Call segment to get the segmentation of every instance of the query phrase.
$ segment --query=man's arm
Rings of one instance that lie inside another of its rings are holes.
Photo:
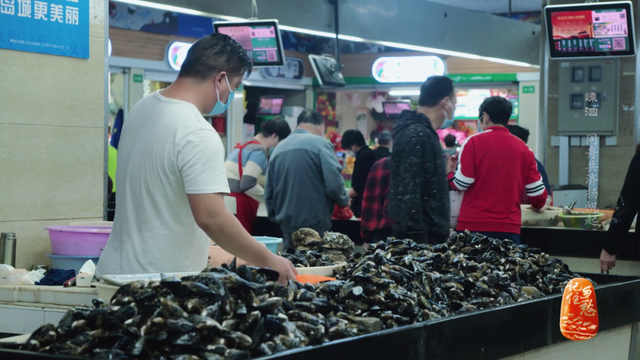
[[[356,159],[354,170],[352,185],[353,189],[358,196],[363,196],[365,189],[366,183],[371,169],[376,161],[373,151],[369,151],[364,154],[361,158]]]
[[[199,227],[218,245],[228,252],[244,260],[249,264],[272,269],[280,273],[280,281],[285,283],[289,280],[295,280],[296,270],[288,260],[272,253],[262,244],[251,237],[236,218],[226,209],[222,194],[198,194],[196,195],[188,195],[190,206],[195,220]]]
[[[324,143],[320,155],[320,162],[321,164],[326,196],[334,201],[339,206],[348,206],[349,202],[349,199],[341,172],[342,168],[338,161],[332,145],[327,140],[325,145]]]
[[[449,183],[452,190],[466,191],[475,181],[475,162],[474,164],[475,142],[471,137],[461,148],[458,154],[458,163],[454,175],[449,177]]]
[[[224,203],[223,194],[228,193],[229,189],[224,166],[224,149],[220,139],[215,136],[212,129],[202,129],[189,134],[181,140],[177,158],[177,163],[195,222],[213,240],[225,250],[238,257],[257,266],[268,267],[280,273],[280,281],[284,283],[291,279],[295,279],[296,270],[289,261],[272,253],[264,246],[250,236],[235,217],[227,209]]]
[[[541,175],[538,170],[538,166],[532,151],[528,158],[528,172],[525,184],[525,192],[531,201],[532,208],[535,210],[539,210],[545,207],[548,195]]]
[[[634,218],[638,214],[640,207],[640,154],[636,154],[632,160],[624,182],[610,226],[604,248],[611,256],[617,254],[617,248],[620,242],[626,238]]]
[[[265,158],[264,166],[252,160],[248,161],[244,168],[243,175],[240,181],[240,189],[246,194],[250,196],[260,202],[264,202],[264,188],[258,183],[258,179],[263,173],[266,168],[266,160]]]
[[[276,214],[273,202],[274,200],[274,192],[273,185],[274,187],[272,176],[270,173],[272,172],[273,162],[269,168],[268,167],[264,193],[265,200],[265,204],[267,211],[269,220],[273,222],[275,219]]]

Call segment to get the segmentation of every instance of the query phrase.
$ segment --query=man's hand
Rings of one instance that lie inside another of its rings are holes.
[[[358,196],[358,195],[354,189],[352,187],[350,190],[349,188],[348,194],[349,198],[353,198]]]
[[[265,261],[255,265],[262,267],[269,268],[280,273],[279,282],[285,286],[289,280],[296,280],[297,271],[292,263],[288,260],[283,257],[273,254],[272,256],[265,259]]]
[[[543,213],[544,211],[544,207],[539,209],[536,208],[532,206],[533,207],[531,207],[534,212],[537,213]]]
[[[450,156],[452,155],[447,154],[447,174],[455,171],[457,166],[457,162],[458,161],[457,156],[457,155]]]
[[[616,255],[612,255],[607,252],[607,251],[603,249],[600,256],[600,264],[601,270],[606,271],[607,271],[615,267],[616,259]]]

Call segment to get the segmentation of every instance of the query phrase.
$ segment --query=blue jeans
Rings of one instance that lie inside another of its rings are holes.
[[[500,239],[501,240],[505,239],[510,240],[517,244],[520,244],[520,234],[501,232],[476,232],[478,233],[486,236],[492,238]]]

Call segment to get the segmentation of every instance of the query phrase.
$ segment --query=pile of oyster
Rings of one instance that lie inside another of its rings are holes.
[[[325,265],[315,265],[318,266],[327,266],[342,262],[347,262],[355,248],[355,243],[347,236],[343,234],[334,232],[326,232],[322,237],[313,229],[304,228],[297,231],[290,236],[295,249],[301,252],[302,256],[306,256],[304,251],[310,251],[309,255],[315,257],[319,254],[333,263]]]
[[[446,316],[510,304],[561,292],[568,281],[576,276],[560,260],[550,258],[537,249],[466,232],[453,235],[447,243],[435,246],[418,244],[410,240],[389,239],[372,245],[365,254],[354,255],[349,262],[336,276],[336,280],[313,285],[290,282],[285,287],[277,282],[278,274],[273,270],[234,265],[207,269],[198,275],[181,278],[164,278],[159,282],[135,282],[120,288],[108,304],[95,300],[93,308],[80,307],[67,313],[57,326],[45,325],[33,333],[22,349],[36,352],[99,358],[173,359],[243,359],[270,355],[297,348],[312,345]],[[344,242],[345,238],[330,234],[325,238],[311,237],[314,250],[333,241]]]

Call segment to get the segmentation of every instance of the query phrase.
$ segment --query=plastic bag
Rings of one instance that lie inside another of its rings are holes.
[[[3,275],[11,273],[14,269],[15,268],[10,265],[4,264],[0,264],[0,276]]]
[[[44,276],[45,272],[47,271],[43,269],[38,269],[34,271],[31,271],[22,277],[22,279],[21,284],[26,285],[35,285],[35,283],[40,281]]]
[[[450,201],[450,228],[454,230],[457,226],[462,200],[465,192],[454,190],[449,191]]]
[[[354,215],[352,211],[351,211],[349,207],[341,207],[337,205],[335,205],[333,215],[333,219],[338,220],[349,220],[354,217]]]

